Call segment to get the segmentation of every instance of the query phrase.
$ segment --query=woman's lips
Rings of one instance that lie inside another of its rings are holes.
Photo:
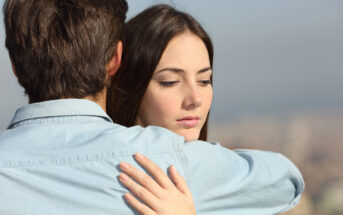
[[[185,117],[181,119],[178,119],[177,121],[178,123],[189,128],[194,127],[197,125],[198,125],[199,121],[199,117]]]

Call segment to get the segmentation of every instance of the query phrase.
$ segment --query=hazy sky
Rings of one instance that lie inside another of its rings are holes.
[[[211,115],[213,120],[239,118],[248,115],[271,114],[282,114],[295,112],[343,110],[343,0],[290,0],[286,1],[276,0],[243,1],[233,0],[220,1],[198,0],[175,0],[171,1],[129,0],[129,18],[150,5],[163,2],[170,4],[193,15],[203,26],[207,30],[213,41],[215,50],[214,75],[214,88],[215,96]],[[1,98],[0,115],[0,130],[5,129],[17,107],[28,103],[22,91],[11,72],[7,51],[4,47],[4,31],[3,22],[1,22],[0,31],[0,64],[1,68],[0,77],[0,94]],[[5,1],[1,0],[1,5]]]

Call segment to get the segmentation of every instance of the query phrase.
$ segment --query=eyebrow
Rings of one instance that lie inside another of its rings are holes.
[[[165,71],[169,71],[173,72],[178,73],[184,72],[184,70],[179,68],[169,67],[162,69],[156,72],[158,73],[155,74]],[[205,68],[204,68],[198,71],[197,74],[206,72],[210,70],[212,70],[212,68],[211,67],[207,67]]]

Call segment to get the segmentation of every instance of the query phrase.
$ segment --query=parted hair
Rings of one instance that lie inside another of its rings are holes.
[[[210,38],[202,27],[193,17],[186,13],[179,11],[168,5],[160,4],[148,8],[131,19],[125,24],[124,39],[124,47],[122,63],[121,67],[113,78],[112,83],[108,91],[107,104],[107,112],[114,122],[120,124],[127,126],[131,126],[135,124],[140,106],[145,92],[162,55],[170,40],[176,36],[188,31],[199,37],[204,43],[208,51],[211,68],[213,65],[213,46]],[[207,134],[208,118],[200,133],[199,140],[207,140]]]
[[[6,0],[3,7],[4,21],[6,32],[6,38],[5,43],[19,82],[24,89],[29,98],[30,103],[63,98],[83,98],[89,96],[95,96],[106,87],[106,66],[115,53],[117,42],[122,39],[124,24],[128,7],[126,0]]]

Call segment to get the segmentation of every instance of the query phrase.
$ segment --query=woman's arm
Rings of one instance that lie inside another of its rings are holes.
[[[196,212],[191,192],[182,176],[177,172],[175,167],[171,166],[168,171],[172,180],[163,172],[164,171],[140,153],[135,154],[135,158],[139,164],[149,172],[154,178],[125,162],[120,163],[120,167],[124,172],[119,175],[119,179],[135,196],[134,196],[130,193],[126,193],[124,197],[127,202],[142,215],[154,214],[159,215],[173,215],[177,214],[190,215],[195,215]],[[136,199],[135,195],[145,203],[144,204]]]

